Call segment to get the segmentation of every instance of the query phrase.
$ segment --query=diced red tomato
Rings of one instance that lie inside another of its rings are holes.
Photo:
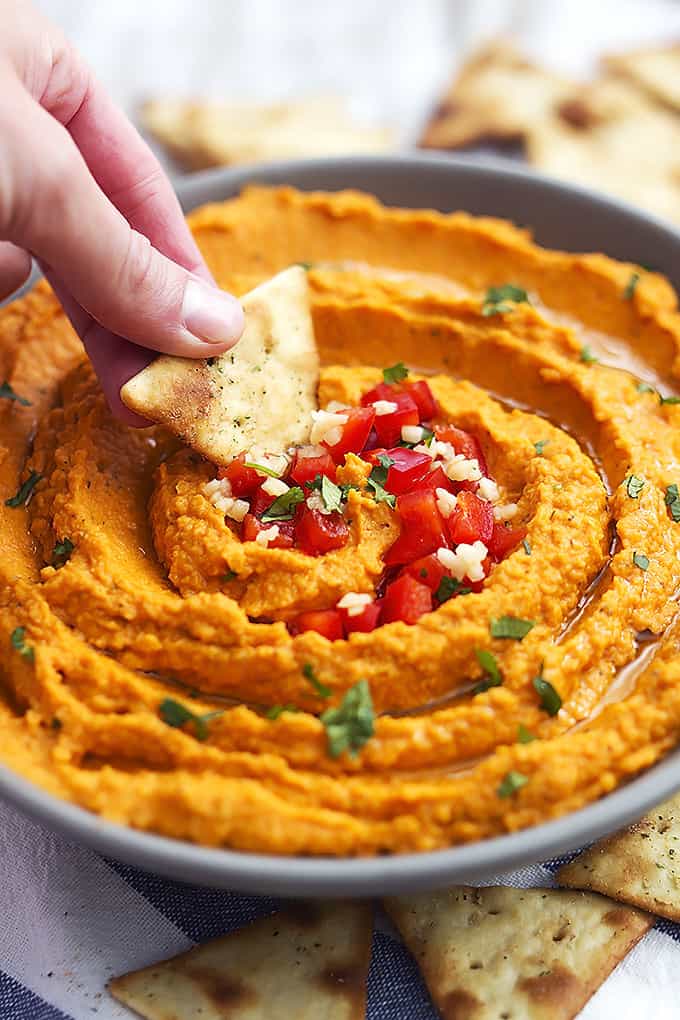
[[[379,400],[393,400],[395,393],[400,391],[401,388],[384,382],[380,382],[373,388],[365,393],[361,398],[360,402],[362,406],[368,406]]]
[[[327,476],[330,480],[335,480],[336,472],[336,465],[327,449],[321,454],[306,455],[305,450],[315,450],[309,447],[301,447],[294,453],[290,471],[290,478],[296,484],[302,486],[307,482],[312,482],[317,475]]]
[[[406,382],[405,385],[409,394],[414,400],[418,408],[420,421],[428,421],[435,417],[438,411],[438,405],[427,382],[423,380],[415,382]]]
[[[494,522],[492,535],[488,545],[489,553],[498,563],[526,537],[527,530],[525,527],[513,528],[505,527],[501,522]]]
[[[477,540],[482,541],[487,547],[492,535],[494,522],[492,505],[471,492],[463,491],[458,494],[456,507],[447,521],[448,533],[452,544],[466,543],[470,544]]]
[[[276,498],[265,491],[261,487],[261,479],[260,486],[252,495],[250,503],[250,513],[258,517],[267,509],[272,505]]]
[[[442,488],[450,492],[454,492],[454,485],[446,475],[439,464],[434,469],[428,472],[414,487],[419,490],[428,489],[434,491],[438,488]]]
[[[227,466],[219,468],[217,474],[220,479],[225,478],[229,480],[233,496],[237,498],[249,498],[263,482],[263,477],[254,469],[245,467],[246,454],[242,453]]]
[[[277,537],[268,543],[268,548],[291,548],[294,543],[294,521],[271,522],[278,524],[279,531]],[[272,526],[270,523],[263,524],[258,518],[251,513],[247,513],[243,521],[241,528],[241,537],[244,542],[251,541],[255,541],[258,533]]]
[[[409,624],[413,624],[425,613],[432,610],[432,593],[429,587],[408,574],[404,574],[387,587],[383,603],[382,616],[383,623],[402,621]]]
[[[315,631],[331,641],[341,640],[344,636],[342,617],[340,611],[336,609],[329,609],[304,612],[297,615],[294,619],[290,621],[289,628],[293,633],[301,633],[307,631]]]
[[[367,605],[360,614],[352,616],[344,609],[339,610],[342,615],[344,629],[347,634],[354,632],[371,632],[378,626],[381,612],[381,605],[375,602]]]
[[[435,551],[440,547],[449,545],[444,522],[437,508],[433,490],[416,490],[399,496],[397,500],[397,508],[401,526],[401,534],[385,554],[384,561],[387,566],[408,563]]]
[[[295,541],[298,548],[309,555],[316,556],[344,546],[348,540],[349,530],[346,522],[340,513],[323,514],[319,511],[305,507],[300,516],[295,529]]]
[[[340,441],[332,446],[324,443],[335,463],[341,463],[345,455],[350,452],[358,454],[363,450],[373,426],[376,411],[371,407],[351,408],[345,412],[348,416],[347,421],[342,427],[342,435]]]
[[[377,448],[380,444],[378,438],[377,433],[374,427],[373,427],[370,432],[366,443],[363,452],[371,451]]]
[[[402,574],[408,574],[414,578],[420,583],[425,585],[435,592],[438,588],[445,573],[445,570],[435,553],[417,559],[403,568]]]
[[[476,459],[484,476],[488,474],[487,464],[478,439],[473,435],[450,424],[434,426],[435,437],[439,440],[451,444],[455,452],[464,456],[468,459]]]
[[[418,424],[419,417],[417,405],[411,396],[406,393],[393,392],[386,398],[397,405],[397,409],[390,414],[376,415],[374,425],[379,441],[388,448],[396,445],[401,439],[401,430],[403,426]]]
[[[428,454],[419,453],[404,447],[394,447],[384,452],[394,463],[389,467],[384,488],[394,494],[404,493],[414,487],[429,472],[432,461]]]

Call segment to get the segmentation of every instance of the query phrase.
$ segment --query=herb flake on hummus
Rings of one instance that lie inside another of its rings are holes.
[[[440,604],[445,602],[455,595],[465,595],[471,593],[472,589],[453,577],[445,575],[441,580],[435,593],[436,598]]]
[[[599,360],[592,352],[591,348],[587,345],[583,345],[580,352],[580,361],[585,364],[597,363]]]
[[[539,675],[534,678],[533,685],[539,696],[541,708],[551,716],[556,716],[562,706],[562,699],[552,684],[546,680],[543,674],[543,668],[542,666]]]
[[[633,552],[633,564],[643,571],[647,570],[650,562],[648,557],[643,553],[638,552]]]
[[[496,619],[492,619],[490,623],[490,633],[492,638],[522,641],[535,625],[534,621],[526,620],[509,615],[505,615]]]
[[[10,637],[10,641],[13,648],[18,651],[20,655],[30,661],[34,660],[34,648],[25,643],[25,628],[20,626],[13,630]]]
[[[193,724],[196,738],[201,741],[207,740],[208,732],[208,721],[223,715],[223,710],[216,710],[200,715],[193,712],[184,705],[173,699],[165,698],[159,706],[159,715],[162,721],[174,728],[180,728],[189,722]]]
[[[28,504],[34,489],[37,484],[43,477],[39,472],[31,471],[30,475],[20,487],[15,495],[5,500],[5,505],[13,508]]]
[[[370,739],[374,731],[374,714],[369,685],[367,679],[361,679],[347,691],[339,707],[328,709],[319,717],[327,732],[328,752],[331,757],[338,758],[346,749],[353,758],[359,749]]]
[[[677,484],[674,483],[667,486],[665,492],[665,502],[671,517],[674,522],[680,522],[680,495]]]
[[[493,687],[501,686],[503,681],[501,673],[495,656],[487,650],[479,649],[475,649],[475,655],[479,664],[483,670],[485,675],[481,681],[475,686],[474,693],[481,693]]]
[[[315,672],[311,664],[308,662],[302,666],[302,672],[305,678],[310,684],[318,695],[323,698],[329,698],[332,694],[332,689],[320,681]]]
[[[403,362],[399,362],[392,366],[382,370],[383,378],[384,382],[390,385],[393,385],[407,378],[409,374],[409,369],[405,366]]]
[[[645,482],[644,478],[641,477],[631,473],[625,480],[627,495],[634,500],[638,498],[644,486]]]
[[[550,441],[549,439],[544,439],[536,442],[534,444],[535,451],[537,456],[543,455],[546,446],[549,445]]]
[[[532,742],[537,739],[535,735],[522,723],[518,723],[517,741],[518,743],[525,744]]]
[[[261,517],[261,521],[263,522],[292,520],[297,506],[304,501],[304,493],[302,488],[298,486],[293,486],[284,493],[275,499],[273,503],[264,512]]]
[[[63,566],[69,559],[75,548],[74,543],[68,537],[56,542],[52,554],[52,565],[56,568]]]
[[[629,279],[623,292],[623,298],[626,300],[631,300],[635,293],[638,284],[640,280],[640,273],[633,271],[631,274]]]
[[[23,406],[31,406],[31,402],[18,394],[16,392],[6,379],[0,386],[0,399],[6,399],[17,403]]]
[[[524,289],[512,284],[505,284],[488,288],[482,306],[482,316],[488,317],[498,314],[504,314],[513,310],[513,304],[522,303],[531,304],[527,293]]]
[[[497,789],[497,795],[501,798],[506,798],[511,796],[523,787],[528,781],[528,777],[516,770],[510,770],[503,779]]]

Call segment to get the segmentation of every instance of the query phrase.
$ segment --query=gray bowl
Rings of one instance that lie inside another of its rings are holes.
[[[167,876],[199,884],[285,896],[373,895],[431,888],[455,882],[475,882],[495,874],[572,850],[638,818],[641,814],[680,788],[680,749],[636,779],[592,805],[556,820],[514,834],[437,852],[365,859],[290,858],[212,849],[143,833],[105,821],[82,809],[54,798],[5,768],[0,767],[0,796],[47,826],[115,858]],[[532,228],[539,243],[573,251],[602,251],[621,259],[652,265],[665,273],[680,290],[680,235],[673,228],[620,203],[534,175],[510,165],[474,163],[433,156],[402,157],[341,159],[281,163],[264,167],[212,171],[182,180],[177,187],[185,209],[233,196],[248,182],[291,184],[304,189],[336,190],[348,187],[373,192],[386,203],[501,216]]]

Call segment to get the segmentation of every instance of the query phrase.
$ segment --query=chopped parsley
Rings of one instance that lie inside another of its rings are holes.
[[[238,573],[231,569],[228,569],[222,577],[222,583],[228,583],[232,581],[238,577]]]
[[[659,402],[660,406],[669,405],[673,405],[680,404],[680,396],[672,395],[668,396],[664,396],[659,393]]]
[[[347,691],[338,707],[328,709],[319,717],[326,730],[329,756],[338,758],[345,750],[355,757],[357,751],[367,743],[374,731],[374,714],[369,685],[367,679],[361,679]]]
[[[52,718],[50,725],[53,730],[58,731],[62,729],[63,723],[57,716]]]
[[[274,721],[278,719],[284,712],[296,713],[299,712],[299,708],[295,705],[291,704],[280,704],[269,707],[265,714],[267,719]]]
[[[532,548],[530,543],[528,539],[524,538],[522,541],[522,545],[527,556],[532,556]]]
[[[31,497],[34,489],[37,484],[43,477],[39,472],[31,471],[30,475],[22,485],[14,496],[5,500],[5,505],[15,508],[27,504]]]
[[[302,267],[306,272],[313,268],[313,263],[306,261],[300,261],[292,264]]]
[[[485,674],[481,681],[474,687],[474,694],[483,692],[493,687],[501,686],[503,682],[502,676],[495,656],[487,650],[475,649],[475,655],[479,663]]]
[[[180,728],[189,722],[193,725],[196,738],[202,742],[208,737],[208,721],[221,716],[224,710],[216,710],[200,715],[195,713],[179,702],[170,698],[165,698],[159,706],[159,715],[162,721],[173,728]]]
[[[23,657],[30,661],[34,660],[34,648],[25,643],[25,628],[20,626],[14,629],[10,636],[11,646]]]
[[[511,796],[523,787],[528,781],[528,777],[516,770],[511,770],[505,776],[497,789],[497,795],[501,798],[507,798]]]
[[[625,480],[626,490],[628,496],[633,499],[637,499],[639,496],[644,486],[645,482],[644,478],[631,473]]]
[[[341,511],[342,507],[343,493],[341,488],[329,478],[325,475],[322,475],[320,490],[321,497],[326,508],[331,511]]]
[[[623,291],[623,298],[630,301],[633,297],[640,279],[640,273],[633,271]]]
[[[562,705],[562,700],[559,694],[552,684],[546,680],[543,674],[543,666],[541,666],[541,671],[533,680],[533,685],[540,698],[540,707],[551,716],[556,716]]]
[[[382,370],[383,379],[386,384],[393,385],[407,378],[409,374],[409,369],[401,361],[392,366]]]
[[[258,463],[245,461],[243,465],[246,468],[254,470],[259,474],[263,474],[276,479],[280,478],[280,474],[264,465]]]
[[[539,456],[543,455],[546,446],[550,444],[550,439],[545,439],[537,441],[533,444],[537,455]]]
[[[367,479],[367,485],[372,489],[374,498],[377,503],[385,502],[393,509],[396,505],[396,496],[386,491],[384,487],[389,469],[395,463],[387,454],[378,454],[378,464],[374,465]]]
[[[645,393],[655,393],[657,392],[653,386],[646,382],[641,380],[637,383],[636,388],[637,392],[642,394]]]
[[[580,361],[587,364],[597,363],[599,360],[592,352],[590,347],[587,345],[582,345],[580,353]]]
[[[318,695],[323,698],[329,698],[332,694],[332,689],[320,681],[310,663],[305,663],[302,668],[302,673]]]
[[[23,406],[31,406],[31,402],[25,398],[16,393],[7,380],[5,380],[0,386],[0,399],[5,399],[16,402]]]
[[[517,736],[517,742],[523,744],[528,744],[538,738],[523,724],[519,722]]]
[[[535,625],[534,621],[527,620],[509,615],[504,615],[497,619],[490,620],[490,633],[492,638],[503,639],[507,639],[521,641],[528,634]]]
[[[299,486],[293,486],[275,499],[273,503],[267,508],[261,516],[261,521],[265,523],[273,521],[283,521],[293,519],[296,507],[303,502],[305,498],[303,489]]]
[[[446,602],[455,595],[463,595],[471,593],[471,588],[462,584],[462,582],[445,574],[442,578],[435,593],[435,597],[440,604]]]
[[[665,494],[665,502],[667,507],[674,522],[680,522],[680,495],[677,484],[674,483],[666,487]]]
[[[74,544],[69,538],[65,538],[61,541],[56,541],[52,554],[52,565],[58,568],[62,566],[67,562],[75,548]]]
[[[640,570],[645,571],[648,569],[650,561],[648,557],[644,553],[634,552],[633,555],[633,562]]]
[[[506,313],[513,310],[513,304],[522,303],[530,303],[527,291],[513,284],[507,284],[488,288],[482,306],[482,315],[486,317]]]

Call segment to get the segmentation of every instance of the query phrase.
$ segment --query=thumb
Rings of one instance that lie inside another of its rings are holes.
[[[189,357],[205,357],[225,351],[237,341],[243,329],[243,314],[239,301],[162,255],[143,234],[135,231],[101,191],[68,132],[30,98],[17,81],[12,98],[1,105],[13,115],[0,116],[0,135],[4,141],[0,164],[0,235],[36,255],[56,271],[62,284],[80,306],[110,332],[157,351]]]

